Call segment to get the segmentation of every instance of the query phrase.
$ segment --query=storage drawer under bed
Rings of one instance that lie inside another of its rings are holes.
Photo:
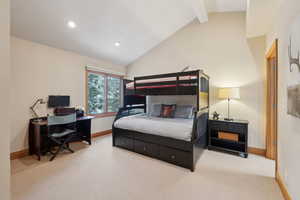
[[[137,140],[134,140],[134,151],[138,153],[139,153],[153,157],[158,157],[159,155],[159,145],[151,143],[141,141]]]
[[[126,137],[122,136],[116,136],[115,139],[115,145],[129,150],[134,150],[134,140],[131,138]]]
[[[188,144],[187,146],[185,141],[182,141],[182,145],[179,140],[164,138],[166,137],[156,136],[144,135],[137,133],[131,132],[133,133],[122,131],[122,133],[114,133],[114,145],[123,148],[145,155],[152,157],[180,166],[190,169],[193,169],[193,147],[191,143],[191,149]],[[174,148],[169,146],[170,145],[174,146]],[[150,142],[154,141],[158,143]]]
[[[188,168],[190,168],[193,162],[192,157],[190,152],[186,152],[179,150],[174,149],[163,146],[160,146],[159,150],[160,154],[159,155],[160,159],[178,165]]]

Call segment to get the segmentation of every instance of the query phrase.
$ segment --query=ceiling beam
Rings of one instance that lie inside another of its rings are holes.
[[[204,0],[186,0],[187,2],[194,12],[194,13],[197,17],[201,24],[202,23],[207,22],[208,20],[208,14],[205,4]]]

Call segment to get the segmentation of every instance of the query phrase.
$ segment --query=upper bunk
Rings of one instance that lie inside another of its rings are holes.
[[[197,95],[199,90],[208,90],[208,86],[207,88],[209,77],[205,74],[204,74],[202,70],[196,70],[192,71],[162,74],[146,76],[134,77],[134,81],[126,83],[126,93],[130,94],[150,96],[159,95]]]
[[[209,76],[204,73],[203,70],[194,70],[190,71],[171,73],[154,75],[134,77],[133,81],[128,80],[124,81],[124,95],[126,95],[156,96],[171,95],[193,95],[197,100],[197,110],[204,108],[208,108],[209,102]]]

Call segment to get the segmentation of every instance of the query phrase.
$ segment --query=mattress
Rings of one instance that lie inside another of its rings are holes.
[[[148,117],[146,114],[139,114],[141,115],[136,115],[124,117],[119,119],[115,121],[114,126],[121,129],[131,130],[147,134],[157,135],[177,139],[187,141],[191,141],[192,135],[193,123],[193,119],[173,118]]]

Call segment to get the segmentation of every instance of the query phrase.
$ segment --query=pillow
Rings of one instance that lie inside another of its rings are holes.
[[[174,115],[176,108],[176,104],[167,105],[163,104],[162,103],[160,117],[167,118],[173,118],[174,116]]]
[[[177,105],[176,108],[174,116],[176,118],[183,118],[188,119],[193,118],[194,107],[191,105]]]
[[[162,105],[160,104],[153,104],[151,109],[149,113],[149,116],[152,117],[159,117],[161,113],[161,109]]]

